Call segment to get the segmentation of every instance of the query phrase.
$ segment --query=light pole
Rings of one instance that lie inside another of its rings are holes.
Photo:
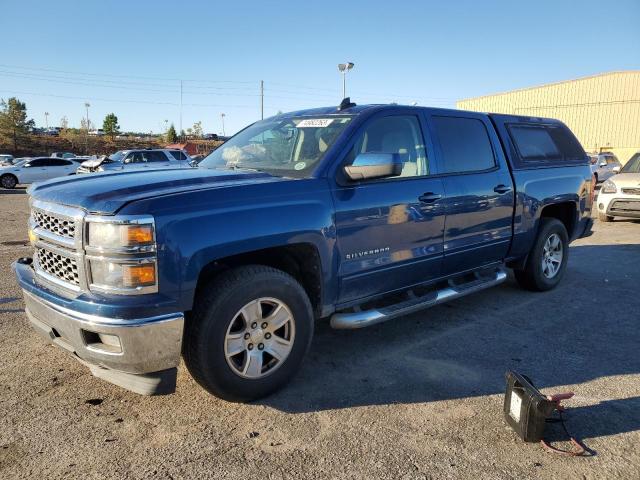
[[[225,113],[221,113],[222,131],[223,136],[226,136],[225,132],[225,128],[224,123]]]
[[[90,104],[87,102],[86,101],[84,105],[86,109],[86,124],[87,132],[88,132],[90,128],[89,117],[89,110]]]
[[[45,120],[46,130],[48,130],[48,120],[49,112],[44,112],[45,118]]]
[[[342,99],[346,98],[346,73],[354,67],[354,63],[350,62],[346,62],[348,63],[344,63],[338,64],[338,70],[342,73],[343,79]]]

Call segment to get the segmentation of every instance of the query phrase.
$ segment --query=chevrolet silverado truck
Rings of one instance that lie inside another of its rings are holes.
[[[315,319],[328,319],[335,329],[354,329],[369,326],[500,284],[510,268],[524,288],[541,292],[557,286],[566,270],[570,242],[589,231],[593,186],[588,157],[570,130],[558,120],[395,105],[358,106],[346,99],[337,107],[319,108],[278,115],[246,127],[203,160],[197,168],[136,171],[68,177],[34,185],[30,190],[30,240],[36,250],[32,258],[21,258],[13,265],[24,296],[27,316],[36,331],[89,367],[94,375],[138,393],[155,394],[174,392],[180,357],[196,381],[212,394],[233,401],[250,401],[270,394],[288,382],[299,368],[311,342]]]

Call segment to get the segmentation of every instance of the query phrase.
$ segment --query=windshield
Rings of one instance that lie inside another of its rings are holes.
[[[637,153],[621,168],[620,173],[640,173],[640,153]]]
[[[259,170],[280,176],[306,177],[322,158],[351,120],[351,116],[326,116],[322,117],[278,117],[258,122],[245,129],[222,145],[199,163],[198,168],[243,168]]]
[[[116,162],[122,162],[124,158],[128,152],[126,151],[117,151],[117,152],[109,156],[108,159],[113,161]]]

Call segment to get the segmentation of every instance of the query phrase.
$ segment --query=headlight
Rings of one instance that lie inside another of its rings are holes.
[[[154,243],[154,237],[153,224],[120,224],[96,222],[91,222],[89,225],[89,234],[88,243],[90,247],[95,247],[101,249],[114,249],[132,247],[139,247],[152,246]]]
[[[151,259],[148,263],[132,264],[121,263],[107,259],[90,259],[92,281],[92,285],[100,289],[111,290],[116,289],[118,290],[137,289],[145,287],[152,287],[156,285],[156,264]]]
[[[617,188],[614,182],[610,180],[606,180],[603,184],[601,188],[601,193],[609,194],[610,193],[615,193],[617,192]]]
[[[152,216],[135,216],[110,218],[88,216],[87,220],[88,224],[86,248],[90,277],[90,288],[95,291],[118,294],[133,294],[157,292],[158,288],[156,246],[154,220]]]

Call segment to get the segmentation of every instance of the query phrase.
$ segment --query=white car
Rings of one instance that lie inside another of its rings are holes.
[[[591,172],[595,177],[596,183],[602,182],[619,172],[622,166],[619,160],[613,153],[608,152],[604,152],[599,154],[589,154],[591,161]]]
[[[0,187],[10,189],[19,184],[29,184],[62,176],[75,174],[78,164],[72,160],[66,159],[47,157],[36,157],[27,159],[10,166],[0,167]]]
[[[125,170],[150,169],[173,168],[179,168],[190,167],[191,159],[187,153],[182,150],[172,149],[136,149],[134,150],[125,150],[119,151],[107,157],[103,157],[82,162],[80,166],[77,170],[78,174],[94,173],[99,172],[113,172]]]
[[[597,198],[598,217],[600,221],[608,222],[612,221],[614,217],[636,218],[640,219],[640,152],[636,152],[631,158],[621,169],[619,174],[612,177],[604,182],[601,188]]]

